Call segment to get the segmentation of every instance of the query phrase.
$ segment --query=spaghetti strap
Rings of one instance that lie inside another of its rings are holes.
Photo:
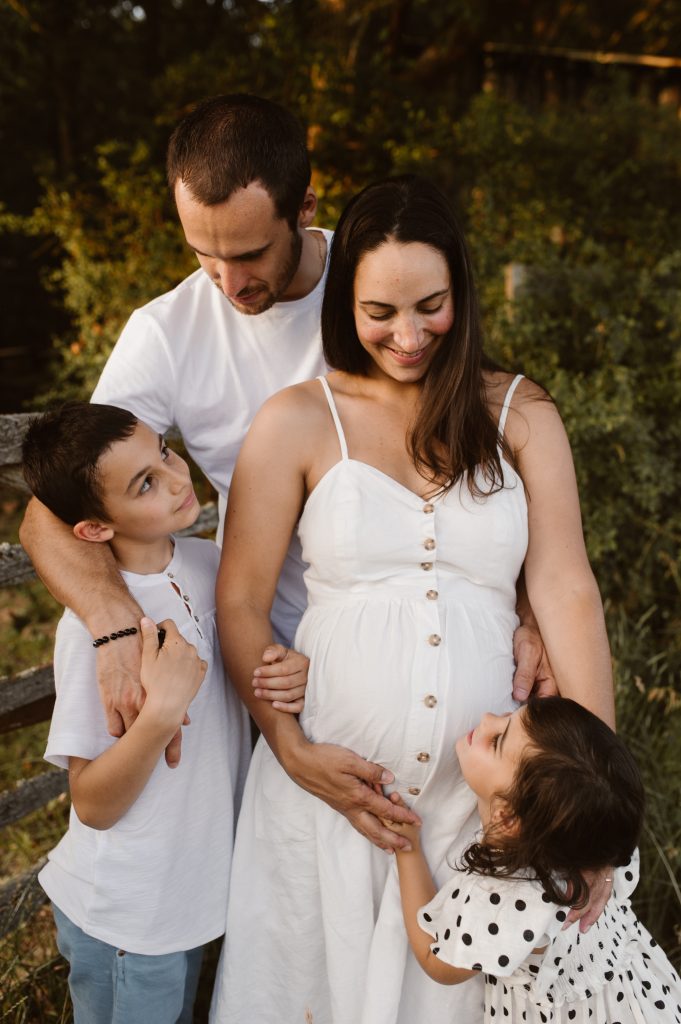
[[[338,436],[342,459],[345,462],[348,458],[348,450],[346,440],[332,393],[327,381],[325,377],[321,375],[317,377],[323,388],[334,422]]]
[[[507,390],[500,415],[498,426],[498,435],[500,440],[503,438],[507,416],[512,398],[518,384],[524,378],[524,374],[517,374],[514,378]]]

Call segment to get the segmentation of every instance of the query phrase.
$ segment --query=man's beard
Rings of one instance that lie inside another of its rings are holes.
[[[236,299],[228,299],[231,305],[240,313],[247,315],[257,315],[270,309],[281,297],[286,292],[298,269],[302,251],[303,240],[298,230],[292,233],[290,248],[285,262],[273,286],[264,288],[260,300],[253,304],[243,305]]]

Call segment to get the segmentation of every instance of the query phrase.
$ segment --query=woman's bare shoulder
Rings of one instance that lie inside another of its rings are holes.
[[[259,433],[283,430],[312,430],[328,416],[328,406],[319,380],[310,380],[284,388],[267,399],[257,414],[253,422],[253,429]]]
[[[537,418],[541,421],[546,415],[551,419],[559,417],[555,406],[549,394],[541,385],[522,375],[513,393],[510,404],[504,432],[509,443],[516,452],[522,449],[528,441],[532,422],[538,427]],[[487,371],[483,374],[489,411],[495,420],[499,420],[505,399],[516,375],[503,371]]]
[[[518,375],[513,373],[501,370],[483,371],[483,380],[485,387],[486,398],[491,412],[496,410],[500,413],[509,388]],[[526,402],[538,400],[551,400],[548,393],[540,384],[522,375],[512,397],[511,407],[518,407]]]

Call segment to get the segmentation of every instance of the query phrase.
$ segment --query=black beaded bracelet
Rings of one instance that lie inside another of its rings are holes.
[[[92,646],[96,648],[113,640],[126,636],[136,634],[138,631],[136,627],[129,627],[94,640]]]

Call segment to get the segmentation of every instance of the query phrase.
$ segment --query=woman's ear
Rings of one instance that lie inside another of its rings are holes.
[[[74,525],[73,530],[74,535],[79,539],[91,542],[99,543],[108,542],[114,535],[114,530],[105,524],[94,520],[84,520]]]

